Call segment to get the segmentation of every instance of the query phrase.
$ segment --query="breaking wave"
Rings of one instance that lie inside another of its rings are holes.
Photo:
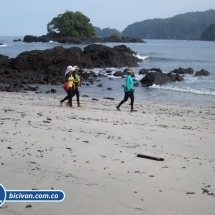
[[[1,46],[0,44],[0,47],[5,47],[10,46],[6,44],[2,44]]]
[[[205,90],[201,90],[193,89],[189,87],[184,88],[180,88],[172,86],[165,86],[155,85],[155,84],[153,85],[149,88],[160,89],[169,90],[174,91],[188,93],[192,93],[200,95],[210,95],[215,96],[215,92],[213,91]]]

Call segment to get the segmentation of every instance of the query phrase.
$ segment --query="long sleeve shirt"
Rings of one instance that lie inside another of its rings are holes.
[[[132,75],[127,75],[126,78],[126,86],[124,90],[124,92],[130,92],[133,87],[133,80],[131,76]]]

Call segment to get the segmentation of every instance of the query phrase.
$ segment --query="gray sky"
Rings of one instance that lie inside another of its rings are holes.
[[[162,18],[168,18],[181,13],[182,14],[188,12],[204,11],[210,9],[215,9],[215,0],[141,0],[0,0],[0,36],[22,36],[29,35],[40,36],[47,33],[47,24],[55,17],[63,13],[67,10],[73,11],[74,12],[79,11],[89,18],[93,26],[99,27],[102,29],[107,27],[114,28],[120,31],[124,30],[129,25],[135,22],[142,21],[147,19]]]

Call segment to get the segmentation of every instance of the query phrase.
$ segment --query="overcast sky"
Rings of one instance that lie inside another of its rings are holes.
[[[101,29],[109,27],[111,28],[115,28],[120,31],[124,30],[129,25],[135,22],[142,21],[147,19],[162,18],[168,18],[181,13],[182,14],[188,12],[204,11],[210,9],[215,9],[215,0],[140,0],[0,0],[0,36],[22,36],[29,35],[40,36],[47,33],[47,24],[55,17],[63,13],[67,10],[73,11],[74,12],[79,11],[89,18],[93,26],[101,27]]]

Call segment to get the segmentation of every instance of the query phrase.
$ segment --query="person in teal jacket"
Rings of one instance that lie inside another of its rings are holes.
[[[126,85],[124,89],[124,98],[116,107],[119,112],[120,110],[120,106],[127,101],[130,96],[131,102],[131,112],[135,111],[137,111],[133,109],[134,99],[133,81],[132,77],[131,77],[134,73],[134,72],[133,68],[128,68],[127,73],[128,71],[128,75],[126,77]]]

